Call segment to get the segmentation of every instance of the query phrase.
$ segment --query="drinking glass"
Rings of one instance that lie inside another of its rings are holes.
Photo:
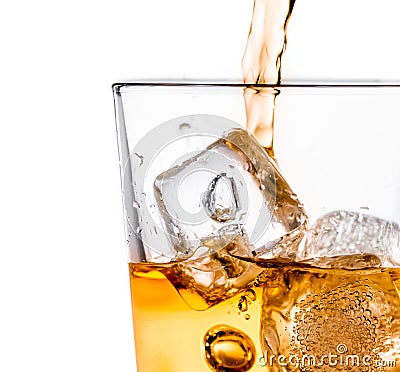
[[[397,163],[400,156],[400,86],[368,83],[328,85],[250,85],[223,83],[146,83],[114,83],[114,94],[128,257],[137,366],[138,372],[225,371],[338,371],[400,371],[400,227],[400,168]],[[246,130],[246,111],[243,96],[248,89],[274,97],[274,155],[268,154]]]

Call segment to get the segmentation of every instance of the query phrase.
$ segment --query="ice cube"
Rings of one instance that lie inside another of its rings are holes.
[[[367,354],[372,365],[383,365],[385,352],[388,360],[394,360],[399,356],[400,350],[398,340],[400,336],[400,304],[398,292],[394,279],[398,275],[393,271],[373,270],[369,271],[329,270],[293,266],[270,269],[264,277],[262,305],[260,324],[260,340],[264,355],[271,371],[287,370],[275,360],[269,357],[282,355],[293,361],[303,361],[303,368],[294,365],[288,370],[315,371],[380,371],[385,369],[368,367],[356,364],[331,364],[323,357],[331,354],[342,355],[355,355],[361,358]],[[315,364],[308,364],[313,360],[308,357],[314,358]]]
[[[242,129],[232,129],[226,133],[224,137],[212,144],[206,149],[159,175],[154,184],[155,194],[162,221],[169,241],[176,253],[175,259],[180,260],[198,258],[209,253],[206,249],[200,249],[208,246],[208,242],[213,242],[216,251],[215,240],[223,242],[219,248],[224,248],[239,232],[247,237],[250,249],[240,249],[241,253],[247,257],[256,257],[269,258],[277,256],[292,257],[296,255],[297,244],[303,234],[306,221],[306,215],[300,202],[278,170],[275,163],[252,135]]]
[[[339,256],[364,255],[372,255],[378,258],[382,266],[398,266],[400,263],[400,229],[397,223],[378,218],[371,215],[358,212],[340,210],[328,213],[319,218],[308,231],[306,242],[303,249],[299,252],[298,259],[304,259]]]
[[[254,264],[236,258],[229,254],[229,249],[245,249],[247,244],[245,236],[237,235],[228,245],[221,249],[219,247],[215,251],[211,246],[207,250],[207,254],[200,257],[175,263],[166,275],[188,305],[195,310],[204,310],[223,301],[228,298],[247,288],[262,271],[262,269]]]

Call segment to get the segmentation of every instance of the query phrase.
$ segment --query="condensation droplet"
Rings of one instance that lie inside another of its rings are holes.
[[[217,325],[208,330],[203,340],[204,348],[204,355],[208,365],[213,370],[219,372],[245,372],[251,369],[254,363],[256,354],[254,344],[250,338],[243,332],[235,328],[225,325]]]
[[[191,128],[190,124],[183,122],[185,123],[180,124],[179,127],[180,130],[187,130]]]
[[[251,316],[248,314],[246,314],[245,317],[246,320],[250,320]]]

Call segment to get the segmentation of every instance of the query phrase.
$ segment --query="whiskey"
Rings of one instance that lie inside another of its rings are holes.
[[[195,310],[189,306],[166,277],[173,268],[171,264],[158,265],[146,264],[129,264],[130,274],[137,366],[139,372],[167,372],[188,371],[193,372],[226,371],[266,370],[256,364],[256,358],[263,354],[260,345],[257,341],[260,328],[260,319],[262,292],[262,288],[253,286],[247,290],[225,300],[221,299],[219,303],[205,310]]]
[[[287,28],[296,0],[255,0],[251,25],[246,47],[242,62],[243,81],[247,86],[244,91],[244,96],[247,120],[246,125],[247,129],[254,134],[270,155],[274,155],[273,147],[275,100],[280,91],[273,86],[281,84],[281,60],[287,44]],[[263,84],[268,87],[259,86]]]
[[[251,264],[263,270],[246,289],[232,297],[220,298],[218,303],[204,310],[195,310],[180,295],[169,279],[174,271],[174,264],[129,264],[136,349],[138,371],[153,372],[165,372],[188,371],[194,372],[221,371],[333,371],[337,370],[370,371],[400,371],[400,327],[400,301],[399,296],[400,270],[372,268],[358,270],[336,269],[323,269],[301,264],[285,265],[259,261]],[[330,353],[338,356],[337,365],[330,365],[327,357]],[[279,356],[286,361],[287,366],[278,364]],[[362,365],[363,359],[367,358],[371,366]],[[340,355],[344,361],[340,367]]]

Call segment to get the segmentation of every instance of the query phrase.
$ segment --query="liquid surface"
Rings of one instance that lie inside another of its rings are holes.
[[[220,294],[212,306],[205,310],[194,310],[181,296],[170,280],[175,264],[156,265],[142,264],[130,264],[130,273],[138,372],[215,371],[333,371],[337,370],[366,371],[400,371],[400,301],[399,297],[400,269],[366,269],[362,270],[324,269],[303,265],[261,268],[259,263],[257,267],[261,272],[247,288],[231,297]],[[314,356],[317,362],[321,362],[320,358],[329,353],[351,357],[368,355],[373,366],[332,366],[324,359],[321,366],[282,366],[277,364],[277,356],[282,355],[300,360],[304,357]],[[269,364],[272,355],[276,358]],[[382,367],[386,362],[391,367]],[[179,278],[175,277],[175,285]]]

